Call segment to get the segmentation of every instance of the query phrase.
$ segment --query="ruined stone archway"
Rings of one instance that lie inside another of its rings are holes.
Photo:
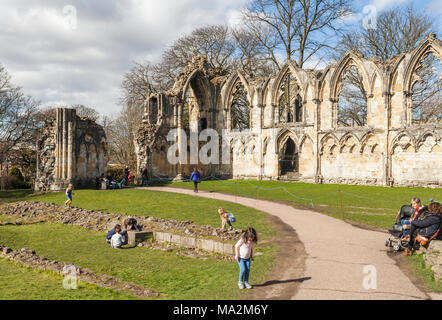
[[[298,149],[294,140],[290,136],[285,142],[280,151],[279,163],[280,171],[280,176],[285,176],[289,177],[295,175],[299,173],[299,158]]]

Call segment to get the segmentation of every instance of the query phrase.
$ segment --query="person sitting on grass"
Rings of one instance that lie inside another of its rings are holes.
[[[140,231],[142,230],[142,226],[140,225],[138,225],[137,220],[133,218],[127,218],[123,220],[123,226],[125,231],[122,232],[133,231]]]
[[[433,238],[437,236],[440,231],[441,226],[442,222],[441,215],[441,206],[439,202],[434,202],[428,205],[428,215],[423,219],[416,219],[411,222],[411,227],[409,235],[404,239],[409,241],[407,250],[403,254],[407,256],[412,255],[416,245],[416,237],[420,236],[425,238],[427,242],[432,240]]]
[[[116,229],[118,228],[122,229],[121,225],[120,224],[116,224],[114,228],[109,231],[106,236],[106,240],[109,244],[111,243],[111,239],[116,233]],[[127,231],[121,231],[121,235],[124,237],[128,236],[127,235]]]
[[[119,249],[124,244],[126,239],[125,238],[121,233],[121,226],[119,225],[118,224],[115,228],[115,233],[111,238],[110,243],[112,248]]]
[[[69,206],[70,207],[72,203],[72,194],[73,188],[74,188],[72,184],[69,184],[66,190],[65,195],[67,199],[66,203],[65,201],[65,206]]]
[[[248,283],[250,272],[250,265],[251,261],[254,261],[253,254],[253,247],[258,241],[257,232],[252,228],[248,228],[239,241],[235,244],[235,259],[240,267],[239,280],[238,285],[240,290],[245,288],[250,289],[253,287]]]

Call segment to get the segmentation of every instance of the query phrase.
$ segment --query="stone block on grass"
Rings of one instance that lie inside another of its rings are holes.
[[[133,245],[138,242],[143,242],[153,237],[153,233],[152,232],[144,231],[138,232],[140,231],[128,231],[128,244]]]

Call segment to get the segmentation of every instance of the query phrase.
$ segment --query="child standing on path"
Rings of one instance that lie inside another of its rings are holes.
[[[253,287],[247,282],[249,281],[250,267],[251,260],[254,261],[253,256],[253,247],[258,241],[257,232],[252,228],[248,228],[239,241],[235,244],[235,259],[238,263],[240,268],[239,279],[238,285],[240,290],[245,288],[250,289]]]
[[[72,203],[72,197],[73,185],[71,184],[69,184],[67,189],[66,190],[65,195],[67,199],[66,203],[65,201],[65,206],[69,206],[69,208]]]

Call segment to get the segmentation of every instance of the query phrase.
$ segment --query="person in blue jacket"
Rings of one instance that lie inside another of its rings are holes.
[[[194,169],[191,175],[190,179],[194,184],[194,192],[197,193],[198,193],[198,183],[202,182],[201,181],[201,175],[197,168],[194,168]]]

